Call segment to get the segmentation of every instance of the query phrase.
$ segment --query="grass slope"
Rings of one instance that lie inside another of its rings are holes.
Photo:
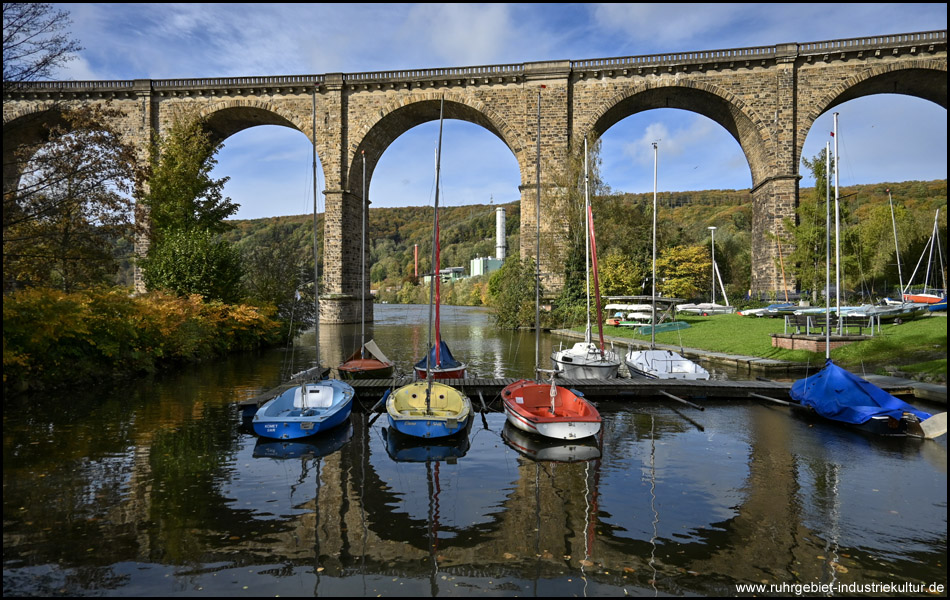
[[[832,350],[831,357],[838,364],[880,374],[901,374],[905,376],[928,381],[946,382],[947,364],[947,318],[942,316],[929,315],[900,325],[885,324],[873,338]],[[683,315],[677,319],[690,323],[690,329],[657,333],[655,342],[716,352],[805,363],[818,364],[824,362],[824,352],[816,353],[800,350],[789,350],[772,347],[770,334],[784,332],[784,320],[780,318],[762,318],[733,315],[718,315],[710,317],[694,317]],[[627,338],[649,341],[650,335],[638,335],[632,328],[605,326],[604,333],[615,338]]]

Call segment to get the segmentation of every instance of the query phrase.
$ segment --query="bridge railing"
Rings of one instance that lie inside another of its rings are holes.
[[[587,59],[566,61],[575,72],[605,69],[639,68],[677,64],[708,64],[735,61],[768,59],[786,51],[789,46],[800,55],[905,47],[909,45],[946,44],[947,30],[864,37],[805,43],[690,52],[667,53],[625,57]],[[157,90],[245,87],[320,85],[327,81],[327,75],[286,75],[275,76],[145,80],[65,81],[27,82],[21,88],[36,91],[134,91],[142,81]],[[497,65],[385,71],[341,74],[343,81],[351,84],[464,78],[520,76],[526,73],[526,63]]]
[[[776,52],[776,46],[767,46],[732,49],[689,52],[647,55],[624,57],[580,60],[571,61],[572,70],[588,70],[593,69],[633,67],[637,68],[658,65],[693,63],[705,64],[725,61],[762,59],[774,57]]]
[[[467,67],[405,70],[352,73],[343,74],[344,81],[352,83],[364,83],[381,81],[435,79],[467,77],[491,77],[521,75],[524,71],[524,64],[508,64],[504,65],[490,65]]]
[[[811,54],[841,51],[850,51],[904,46],[913,44],[936,43],[946,43],[947,37],[947,30],[936,31],[845,39],[799,44],[799,54]]]
[[[288,75],[286,76],[262,76],[242,77],[157,80],[152,80],[151,84],[154,89],[181,88],[222,87],[237,87],[241,86],[252,87],[283,85],[311,85],[324,83],[325,75]]]

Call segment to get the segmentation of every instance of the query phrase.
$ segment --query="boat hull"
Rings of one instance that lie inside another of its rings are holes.
[[[348,380],[383,379],[393,376],[394,366],[392,363],[384,363],[375,359],[354,359],[346,362],[338,368],[341,379]]]
[[[450,369],[442,369],[436,368],[430,369],[433,378],[438,380],[457,379],[465,378],[466,365],[460,366],[462,367]],[[425,380],[427,376],[426,370],[424,369],[414,368],[415,377],[419,380]]]
[[[624,361],[630,373],[631,377],[645,379],[682,380],[710,380],[710,373],[704,368],[674,352],[667,350],[643,350],[630,352]]]
[[[502,397],[507,421],[513,426],[523,431],[554,439],[565,440],[581,439],[596,435],[601,429],[601,418],[598,411],[590,402],[571,391],[559,386],[555,386],[555,413],[551,414],[551,385],[527,380],[521,380],[503,388]]]
[[[345,422],[351,414],[354,391],[350,385],[340,381],[330,380],[314,383],[309,383],[291,388],[265,403],[256,413],[252,421],[252,429],[259,436],[282,440],[303,438],[319,434]],[[320,400],[312,400],[316,396]]]
[[[614,352],[609,350],[605,351],[602,358],[599,348],[593,343],[580,342],[567,349],[553,352],[551,358],[554,368],[560,376],[570,379],[607,379],[617,377],[621,361]]]
[[[454,388],[445,384],[432,381],[428,410],[426,403],[429,381],[416,381],[396,390],[387,397],[386,406],[389,424],[395,430],[403,434],[419,438],[436,438],[452,436],[458,434],[466,429],[472,414],[471,403],[469,398]]]

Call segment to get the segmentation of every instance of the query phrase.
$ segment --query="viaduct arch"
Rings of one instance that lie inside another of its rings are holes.
[[[42,143],[42,122],[55,117],[58,105],[107,104],[122,113],[117,126],[145,159],[150,138],[165,131],[175,114],[183,109],[199,112],[218,141],[252,126],[271,124],[298,129],[316,144],[326,184],[323,322],[358,322],[361,313],[360,234],[362,207],[362,157],[366,156],[368,180],[381,155],[401,134],[422,123],[438,119],[439,101],[445,97],[446,117],[476,123],[500,138],[517,159],[520,171],[522,257],[533,256],[536,224],[535,195],[538,99],[541,103],[542,248],[542,270],[558,285],[558,241],[566,227],[553,179],[566,163],[573,143],[591,132],[598,137],[625,117],[654,108],[678,108],[702,114],[724,127],[740,144],[750,169],[753,212],[752,285],[757,292],[777,289],[781,283],[776,236],[784,218],[793,217],[798,202],[800,153],[808,132],[819,116],[844,101],[872,94],[893,93],[915,96],[947,107],[947,30],[829,41],[632,57],[348,74],[172,80],[37,82],[4,94],[4,193],[17,185],[18,175],[6,159],[16,146]],[[316,129],[312,124],[316,105]]]

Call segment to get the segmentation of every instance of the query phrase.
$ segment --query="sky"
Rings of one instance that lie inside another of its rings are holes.
[[[821,41],[947,29],[947,4],[825,4],[257,4],[69,4],[54,5],[70,14],[69,33],[84,49],[53,77],[59,80],[114,80],[322,74],[521,63],[548,60],[578,60]],[[613,192],[653,192],[653,140],[659,140],[657,190],[666,191],[751,188],[751,171],[739,145],[720,125],[689,111],[658,109],[627,117],[602,136],[601,177]],[[947,178],[947,110],[931,102],[898,95],[877,95],[838,105],[840,186]],[[241,206],[234,218],[248,219],[309,213],[312,209],[311,145],[301,132],[276,126],[259,126],[225,139],[213,177],[229,177],[223,193]],[[502,204],[519,200],[520,175],[515,157],[496,136],[473,124],[450,119],[444,123],[440,205]],[[373,175],[369,196],[374,207],[432,205],[437,121],[408,130],[385,151]],[[803,156],[812,159],[823,149],[833,127],[831,112],[821,116],[805,140]],[[802,187],[814,185],[807,168],[801,167]]]

